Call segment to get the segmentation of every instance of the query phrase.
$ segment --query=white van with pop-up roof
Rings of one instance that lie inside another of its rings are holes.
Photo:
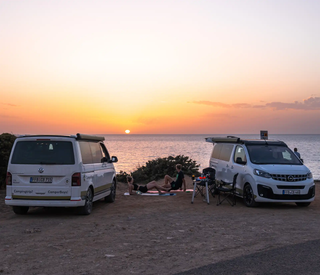
[[[215,170],[215,176],[217,181],[232,182],[234,174],[238,174],[235,187],[237,196],[242,197],[245,204],[247,207],[255,206],[257,202],[291,202],[295,203],[299,206],[307,206],[314,200],[315,194],[315,186],[312,174],[308,168],[302,162],[283,141],[269,140],[247,140],[232,136],[226,137],[208,137],[205,141],[213,143],[213,148],[210,160],[210,167]]]
[[[17,214],[27,214],[29,207],[79,207],[82,214],[90,214],[92,210],[92,203],[97,200],[104,198],[106,202],[114,202],[116,194],[116,172],[113,163],[118,161],[116,156],[110,157],[107,149],[104,143],[104,137],[79,134],[69,136],[51,135],[21,136],[16,139],[11,152],[9,160],[6,181],[6,191],[5,204],[13,207],[13,211]]]

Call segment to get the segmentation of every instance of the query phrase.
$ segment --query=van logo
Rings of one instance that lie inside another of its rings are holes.
[[[39,173],[43,173],[44,172],[44,168],[40,167],[38,170]]]
[[[290,176],[287,176],[287,181],[292,182],[294,181],[294,177],[292,175],[288,175]]]

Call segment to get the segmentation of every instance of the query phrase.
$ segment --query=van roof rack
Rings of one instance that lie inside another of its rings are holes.
[[[225,137],[209,137],[205,138],[206,142],[217,143],[240,143],[240,141],[241,141],[239,137],[232,136],[229,136]]]
[[[104,141],[105,139],[104,137],[98,136],[89,135],[77,133],[76,138],[78,140],[84,140],[99,141]]]
[[[244,140],[234,136],[229,136],[225,137],[209,137],[205,138],[206,142],[215,143],[234,143],[252,145],[260,145],[262,144],[271,145],[286,146],[287,148],[287,144],[285,142],[276,140],[269,140],[259,139],[255,139],[249,140],[251,139]]]
[[[89,135],[77,133],[76,135],[72,135],[68,136],[64,135],[20,135],[16,138],[21,138],[28,137],[32,138],[34,137],[38,138],[39,137],[43,138],[58,137],[74,138],[77,140],[97,141],[104,141],[105,139],[104,137],[100,136]]]

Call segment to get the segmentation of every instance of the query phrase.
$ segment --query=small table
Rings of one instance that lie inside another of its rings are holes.
[[[195,179],[193,182],[194,185],[192,198],[191,202],[193,205],[194,199],[199,193],[202,196],[207,203],[208,204],[210,203],[209,198],[209,193],[213,191],[215,188],[215,180],[209,179],[205,177],[202,177]]]

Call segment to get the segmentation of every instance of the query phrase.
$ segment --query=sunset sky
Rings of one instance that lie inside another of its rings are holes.
[[[6,132],[17,134],[73,134],[77,133],[98,134],[122,134],[128,128],[132,134],[157,134],[228,133],[232,134],[257,133],[264,129],[273,134],[289,133],[296,134],[320,134],[320,1],[312,0],[129,0],[0,0],[0,134]]]

